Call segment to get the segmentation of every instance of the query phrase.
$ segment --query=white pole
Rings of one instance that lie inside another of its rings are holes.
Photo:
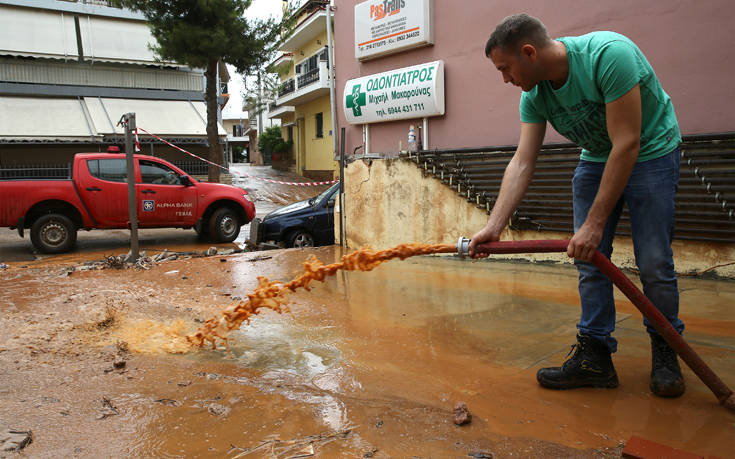
[[[423,133],[422,137],[423,147],[424,150],[428,150],[429,148],[428,124],[428,117],[424,117],[423,120]]]
[[[329,86],[332,124],[332,129],[333,159],[338,159],[337,144],[337,135],[338,129],[336,110],[336,95],[334,77],[335,79],[334,70],[335,66],[334,55],[334,49],[332,41],[332,27],[331,22],[332,10],[334,7],[334,0],[330,0],[330,5],[327,6],[326,22],[327,30],[327,37],[328,59],[327,74]]]

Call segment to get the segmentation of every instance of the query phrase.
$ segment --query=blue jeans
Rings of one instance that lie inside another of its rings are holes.
[[[613,249],[612,244],[618,221],[625,202],[629,211],[635,258],[639,271],[644,293],[678,332],[682,333],[685,324],[678,318],[679,295],[671,245],[674,228],[674,199],[678,187],[679,167],[679,148],[657,159],[636,163],[621,197],[606,222],[599,250],[610,259]],[[579,289],[582,309],[580,321],[577,325],[579,332],[598,338],[607,344],[611,352],[616,352],[618,342],[610,335],[615,327],[615,311],[612,282],[592,264],[575,260],[579,275]],[[582,226],[596,196],[606,163],[600,163],[580,160],[573,178],[573,203],[575,232]],[[644,323],[649,333],[655,333],[655,328],[644,318]]]

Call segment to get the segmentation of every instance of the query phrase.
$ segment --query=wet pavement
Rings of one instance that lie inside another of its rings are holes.
[[[29,457],[307,457],[378,457],[483,457],[619,457],[623,443],[633,435],[706,456],[732,457],[735,416],[718,405],[715,398],[687,367],[684,371],[688,391],[679,399],[659,399],[649,393],[650,350],[638,311],[624,298],[618,298],[618,353],[613,357],[622,384],[615,390],[545,391],[535,382],[536,369],[561,362],[572,344],[579,311],[574,268],[564,265],[461,260],[451,256],[425,256],[387,263],[370,272],[343,272],[291,295],[291,313],[264,312],[231,336],[231,349],[207,349],[180,355],[161,352],[169,329],[193,331],[204,321],[254,289],[259,275],[286,282],[301,272],[301,263],[312,253],[325,263],[339,261],[342,249],[333,246],[306,250],[294,249],[170,261],[146,269],[69,271],[68,264],[45,259],[32,265],[11,262],[0,274],[0,424],[33,432],[35,438],[22,454]],[[685,278],[681,280],[681,315],[687,325],[686,339],[727,385],[735,386],[735,282]],[[460,427],[453,424],[453,407],[464,401],[472,414],[472,423]]]
[[[285,282],[299,274],[307,257],[314,254],[325,263],[340,261],[340,247],[280,250],[165,261],[146,269],[73,270],[85,262],[127,252],[127,231],[81,232],[76,252],[50,257],[33,253],[29,241],[3,229],[0,244],[0,308],[0,435],[8,428],[33,432],[33,442],[20,453],[0,452],[0,457],[485,457],[619,457],[624,443],[633,435],[705,456],[732,457],[735,418],[686,367],[687,393],[677,400],[658,399],[649,393],[650,351],[638,311],[618,294],[618,353],[613,357],[622,384],[615,390],[585,389],[558,392],[541,389],[534,379],[538,367],[560,364],[572,345],[579,311],[575,268],[565,265],[461,260],[452,256],[425,256],[387,263],[370,272],[343,272],[291,295],[291,313],[263,312],[231,336],[230,349],[206,349],[184,354],[165,353],[171,330],[192,333],[205,321],[253,291],[259,275]],[[681,278],[681,315],[687,325],[685,338],[727,385],[735,386],[735,281]],[[249,191],[259,218],[277,207],[318,194],[326,187],[292,187],[246,178],[234,182]],[[213,244],[197,240],[193,230],[141,230],[141,247],[151,254],[164,250],[184,252],[203,251]],[[265,167],[234,166],[244,174],[292,182],[295,176]],[[453,424],[453,409],[459,401],[467,404],[473,421],[461,427]],[[244,226],[236,243],[216,245],[221,249],[241,248],[249,229]]]

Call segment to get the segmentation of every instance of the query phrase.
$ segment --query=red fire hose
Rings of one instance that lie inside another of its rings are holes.
[[[688,344],[637,286],[632,283],[625,274],[600,252],[596,251],[591,262],[616,285],[641,312],[670,346],[699,378],[714,394],[721,405],[730,410],[735,411],[735,396],[725,383],[719,378]],[[493,254],[566,252],[569,240],[531,240],[523,241],[495,242],[477,245],[475,249],[475,253]],[[458,248],[460,255],[466,255],[469,240],[460,237]]]

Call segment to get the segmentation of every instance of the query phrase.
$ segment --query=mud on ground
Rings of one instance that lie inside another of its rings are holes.
[[[541,363],[560,363],[573,337],[576,309],[575,275],[565,268],[499,263],[474,263],[435,257],[390,262],[370,273],[341,273],[308,291],[293,293],[290,314],[263,313],[234,335],[231,347],[173,355],[162,350],[171,330],[193,331],[199,324],[251,291],[258,275],[285,282],[295,276],[309,253],[328,263],[339,259],[340,248],[328,247],[309,250],[285,250],[167,261],[147,269],[73,271],[52,261],[30,265],[14,263],[0,272],[0,425],[33,431],[33,442],[20,453],[0,453],[14,457],[310,457],[619,457],[624,442],[634,433],[684,449],[726,457],[734,429],[733,420],[689,371],[686,375],[689,389],[684,398],[669,402],[651,397],[647,390],[647,352],[638,319],[629,305],[619,307],[621,351],[615,361],[623,383],[617,391],[546,392],[536,386],[534,375]],[[703,356],[730,385],[735,383],[730,365],[734,356],[732,318],[717,302],[735,296],[729,289],[718,290],[719,299],[707,305],[707,319],[692,320],[692,330]],[[472,415],[470,424],[455,425],[453,409],[458,402],[465,402]],[[530,277],[538,282],[533,288],[524,285]]]

